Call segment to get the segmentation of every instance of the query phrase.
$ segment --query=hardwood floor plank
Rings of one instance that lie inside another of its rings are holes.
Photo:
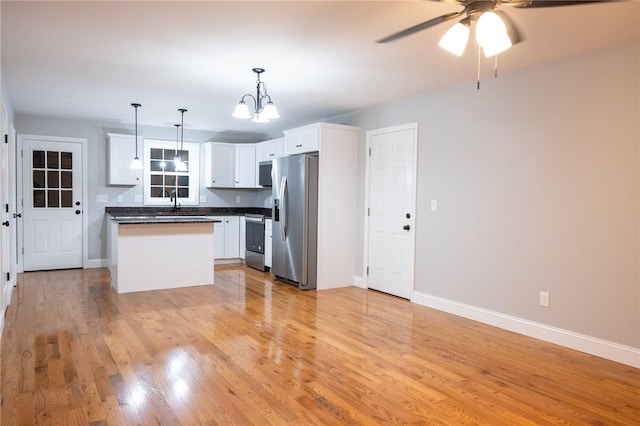
[[[292,286],[271,280],[269,275],[240,265],[216,266],[215,285],[117,295],[110,288],[110,277],[105,269],[21,273],[6,315],[2,344],[0,424],[5,425],[59,424],[72,425],[193,425],[234,424],[238,425],[413,424],[445,425],[640,424],[640,370],[420,306],[385,294],[353,287],[319,291],[301,291]]]

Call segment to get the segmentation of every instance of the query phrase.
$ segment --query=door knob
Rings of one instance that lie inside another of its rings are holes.
[[[81,212],[80,210],[76,210],[75,213],[76,214],[78,215],[82,213]]]
[[[407,225],[403,226],[403,229],[406,230],[410,230],[410,225]]]
[[[4,221],[6,222],[2,222],[2,225],[8,227],[10,226],[10,222],[8,221]]]

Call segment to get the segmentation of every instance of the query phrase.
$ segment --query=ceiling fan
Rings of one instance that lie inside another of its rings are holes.
[[[378,43],[387,43],[424,30],[444,22],[463,17],[460,21],[448,30],[439,42],[440,47],[460,57],[465,50],[469,37],[471,22],[476,21],[476,30],[475,35],[477,43],[482,49],[486,57],[494,56],[508,49],[513,45],[524,40],[514,23],[500,8],[504,6],[524,9],[529,8],[542,8],[605,2],[608,0],[576,0],[572,1],[552,0],[426,0],[431,1],[455,4],[464,7],[461,11],[444,14],[385,37],[376,41]]]

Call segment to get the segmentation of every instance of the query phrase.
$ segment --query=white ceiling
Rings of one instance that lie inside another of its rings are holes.
[[[139,123],[168,127],[179,121],[178,108],[187,108],[185,127],[250,137],[254,133],[277,134],[280,130],[357,109],[454,84],[468,83],[470,92],[475,90],[477,52],[472,47],[459,59],[436,46],[439,39],[452,23],[446,23],[388,44],[375,44],[377,39],[439,15],[462,9],[452,4],[423,1],[225,1],[135,1],[121,2],[103,1],[1,1],[2,88],[17,113],[96,119],[127,123],[133,122],[132,102],[140,102]],[[537,9],[503,8],[523,32],[526,40],[500,56],[500,74],[640,38],[640,3],[634,1]],[[266,125],[231,118],[233,108],[243,93],[255,93],[254,66],[266,68],[263,78],[282,118]],[[482,72],[486,78],[492,73],[493,60],[482,59]]]

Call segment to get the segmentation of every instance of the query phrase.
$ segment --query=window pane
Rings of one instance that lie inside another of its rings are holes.
[[[153,187],[153,185],[150,189],[150,194],[152,198],[162,198],[163,196],[163,188],[161,187]]]
[[[61,191],[61,206],[64,207],[73,207],[73,195],[72,191]]]
[[[33,188],[44,188],[45,186],[45,172],[41,170],[33,170]]]
[[[48,171],[47,174],[47,184],[48,188],[58,188],[59,186],[59,172],[57,171]]]
[[[153,147],[150,151],[150,159],[153,160],[162,160],[163,158],[162,153],[162,149],[153,149]]]
[[[59,167],[59,152],[55,151],[47,151],[47,168],[52,169],[58,169]]]
[[[61,174],[61,187],[64,188],[72,188],[72,172],[68,171],[62,171]]]
[[[156,160],[154,161],[150,161],[150,167],[151,171],[163,172],[161,171],[163,171],[165,167],[165,163],[164,161]]]
[[[61,152],[61,168],[64,169],[72,169],[72,163],[73,165],[72,158],[72,153],[70,152]]]
[[[175,186],[176,182],[176,177],[173,175],[165,175],[165,186],[171,186],[171,187]]]
[[[47,193],[48,203],[48,207],[59,207],[59,191],[57,190],[48,190]]]
[[[181,198],[188,198],[189,196],[189,189],[187,188],[178,188],[178,197]]]
[[[45,152],[43,151],[33,151],[33,158],[32,165],[33,163],[33,168],[45,168]]]
[[[180,157],[183,162],[188,162],[189,160],[189,152],[186,150],[179,150],[178,153]]]
[[[164,184],[163,183],[163,175],[159,175],[155,174],[150,176],[150,181],[151,185],[155,186]]]
[[[183,187],[189,186],[189,176],[178,176],[178,186],[185,186]]]
[[[175,172],[176,166],[175,168],[175,163],[173,158],[166,160],[166,163],[165,172],[170,173],[171,173]]]
[[[45,207],[45,191],[43,190],[34,190],[33,193],[33,207],[36,208],[41,208]]]

